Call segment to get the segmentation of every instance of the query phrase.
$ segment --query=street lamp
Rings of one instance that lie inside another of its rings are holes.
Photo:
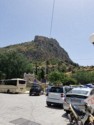
[[[90,36],[90,41],[94,46],[94,34],[93,32]]]

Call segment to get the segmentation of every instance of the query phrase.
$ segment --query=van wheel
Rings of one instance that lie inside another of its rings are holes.
[[[8,88],[7,93],[10,93],[10,90]]]

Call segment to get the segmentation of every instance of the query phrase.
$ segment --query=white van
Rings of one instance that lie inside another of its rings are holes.
[[[27,81],[23,79],[19,78],[12,78],[14,79],[10,79],[0,80],[0,92],[13,93],[25,93],[26,91],[26,87]]]

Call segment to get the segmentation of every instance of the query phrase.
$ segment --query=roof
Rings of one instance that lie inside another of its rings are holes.
[[[19,78],[13,78],[11,79],[5,79],[8,80],[22,80],[27,81],[25,79]]]

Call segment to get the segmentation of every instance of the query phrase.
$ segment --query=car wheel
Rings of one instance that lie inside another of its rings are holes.
[[[51,103],[50,102],[46,102],[47,106],[50,107],[51,105]]]
[[[29,97],[30,96],[33,94],[29,93]]]
[[[37,93],[37,96],[40,96],[40,93]]]

